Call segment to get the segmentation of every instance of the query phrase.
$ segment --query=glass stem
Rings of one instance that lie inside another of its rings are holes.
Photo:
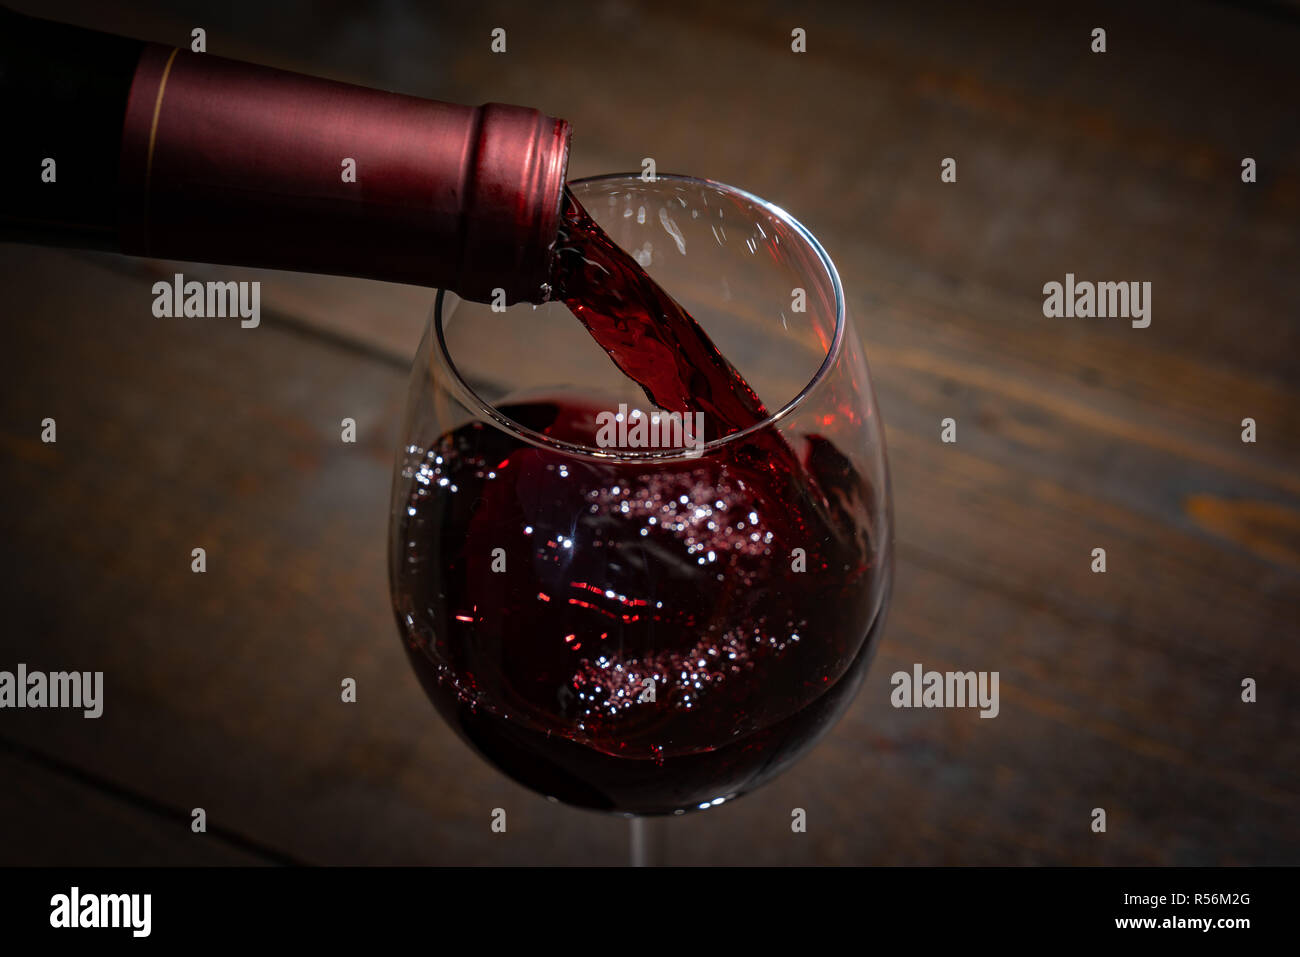
[[[629,820],[629,864],[633,867],[661,866],[662,856],[659,840],[661,836],[655,821],[649,818],[633,816]]]

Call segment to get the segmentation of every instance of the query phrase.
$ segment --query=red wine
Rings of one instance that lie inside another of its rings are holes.
[[[750,790],[781,771],[831,725],[854,695],[874,645],[873,580],[883,571],[870,565],[865,487],[847,461],[825,440],[811,440],[805,468],[834,495],[833,527],[812,524],[816,510],[807,484],[787,472],[781,479],[729,456],[642,465],[577,460],[476,422],[446,435],[411,465],[413,479],[395,575],[396,608],[412,662],[430,698],[462,737],[521,784],[576,806],[650,814],[694,808]],[[558,439],[579,442],[593,434],[596,409],[564,401],[503,407],[512,420]],[[796,546],[807,550],[806,571],[790,558]]]
[[[643,390],[651,404],[670,413],[702,413],[705,442],[756,426],[770,417],[767,409],[744,377],[719,351],[699,323],[628,254],[605,233],[566,186],[555,255],[553,295],[563,301],[617,366]],[[783,475],[802,480],[813,494],[809,506],[826,521],[825,508],[815,481],[776,429],[767,429],[746,437],[729,452],[734,458],[766,469],[778,483]]]
[[[624,373],[642,387],[651,403],[670,413],[704,412],[706,441],[761,423],[770,414],[749,384],[719,351],[696,321],[599,227],[566,187],[554,268],[554,296],[563,301]]]
[[[441,436],[430,448],[413,450],[403,473],[410,481],[392,573],[395,608],[415,670],[435,706],[464,739],[518,782],[569,804],[647,815],[706,807],[755,788],[801,755],[846,707],[866,671],[885,603],[888,569],[873,564],[872,488],[828,439],[807,435],[793,445],[772,428],[756,428],[697,457],[635,463],[577,456],[534,445],[490,425],[474,422]],[[706,437],[718,438],[760,425],[769,415],[755,393],[694,320],[568,197],[554,271],[554,289],[621,369],[640,385],[654,405],[669,412],[705,412]],[[555,396],[500,408],[513,421],[559,441],[591,446],[601,409],[588,399]]]

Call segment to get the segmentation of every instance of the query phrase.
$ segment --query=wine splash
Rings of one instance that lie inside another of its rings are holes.
[[[676,413],[703,412],[708,441],[765,421],[769,413],[753,389],[716,347],[696,321],[618,245],[603,231],[566,187],[554,269],[554,296],[563,301],[620,369],[643,389],[648,399],[659,408]]]

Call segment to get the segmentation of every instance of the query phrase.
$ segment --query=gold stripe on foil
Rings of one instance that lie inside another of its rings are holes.
[[[180,48],[173,48],[165,66],[158,89],[149,138],[146,169],[146,181],[145,185],[146,197],[151,181],[151,175],[157,130],[166,83],[174,60]]]

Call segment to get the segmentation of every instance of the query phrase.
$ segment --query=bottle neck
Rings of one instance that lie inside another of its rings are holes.
[[[55,181],[40,182],[38,160],[27,156],[10,181],[19,186],[0,208],[0,229],[8,239],[121,249],[128,254],[356,276],[451,289],[471,300],[542,301],[558,229],[570,134],[568,124],[534,110],[497,104],[473,108],[420,99],[4,14],[19,21],[3,50],[4,109],[24,142],[55,160]],[[78,99],[93,87],[97,94],[87,102]]]

